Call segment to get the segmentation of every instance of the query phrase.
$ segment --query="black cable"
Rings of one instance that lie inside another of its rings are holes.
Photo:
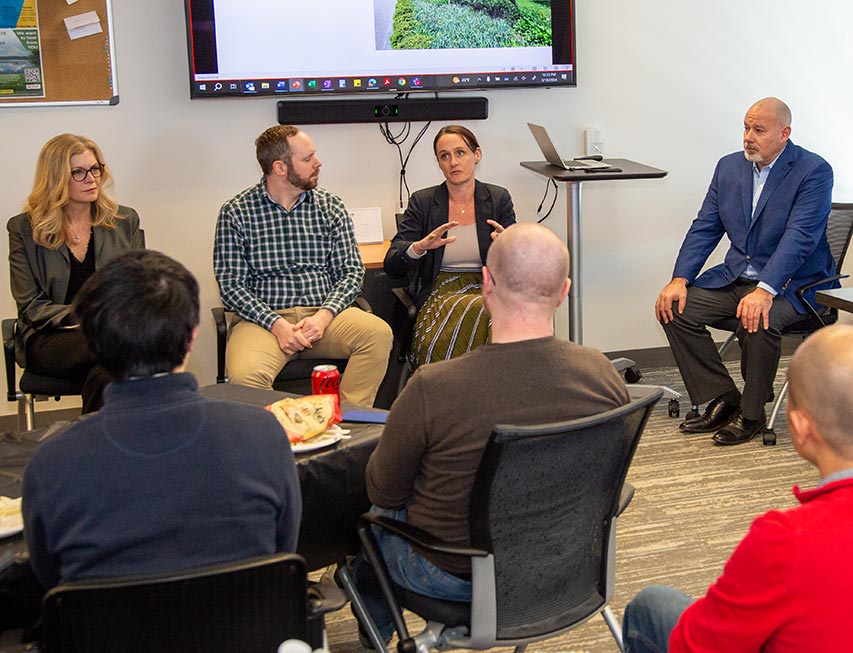
[[[411,122],[404,123],[398,134],[391,133],[391,126],[388,122],[380,123],[379,128],[386,142],[396,147],[400,164],[399,199],[400,208],[403,209],[403,189],[405,188],[407,202],[411,193],[407,183],[406,174],[406,169],[410,156],[418,143],[427,131],[431,124],[429,120],[415,137],[404,158],[402,144],[408,139],[411,134]],[[409,94],[399,94],[394,99],[406,99]]]
[[[555,206],[559,190],[557,183],[552,179],[548,179],[546,182],[545,192],[541,201],[536,211],[537,215],[538,215],[546,201],[549,189],[553,186],[554,190],[554,195],[550,206],[546,214],[537,220],[537,223],[541,223],[549,217]]]

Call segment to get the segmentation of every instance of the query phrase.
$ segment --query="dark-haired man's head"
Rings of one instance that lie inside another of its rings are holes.
[[[99,364],[118,380],[169,373],[181,368],[192,346],[199,321],[199,288],[196,279],[184,266],[161,253],[149,250],[132,250],[111,260],[88,279],[75,298],[74,310],[87,343]]]

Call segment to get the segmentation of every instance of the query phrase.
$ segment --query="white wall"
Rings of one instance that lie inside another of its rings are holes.
[[[509,187],[520,219],[533,219],[545,181],[518,166],[518,160],[541,159],[525,124],[528,120],[546,125],[562,149],[572,155],[582,153],[584,127],[603,128],[608,156],[629,158],[670,171],[664,180],[585,183],[583,192],[585,342],[604,351],[662,346],[666,340],[651,314],[654,297],[668,278],[681,238],[699,206],[717,158],[739,148],[743,113],[753,100],[774,94],[788,101],[794,114],[793,141],[823,155],[835,168],[835,200],[853,202],[853,88],[848,82],[853,63],[853,5],[843,0],[806,3],[796,0],[700,3],[677,0],[581,0],[577,3],[579,80],[577,89],[490,92],[490,119],[471,123],[485,151],[479,177]],[[202,286],[202,330],[191,367],[203,384],[214,382],[215,358],[212,321],[206,310],[219,302],[210,264],[214,225],[220,204],[259,178],[252,140],[276,120],[275,99],[189,101],[183,4],[174,0],[114,1],[120,105],[113,107],[0,108],[1,178],[0,217],[17,214],[31,186],[35,160],[43,141],[64,131],[87,134],[100,144],[116,178],[115,197],[139,210],[149,246],[181,259],[198,277]],[[340,195],[350,207],[381,206],[387,235],[392,236],[398,177],[396,151],[384,142],[376,125],[306,126],[324,162],[321,184]],[[413,190],[442,180],[429,150],[435,124],[410,160],[408,182]],[[0,316],[15,315],[5,265],[0,283]],[[546,224],[565,235],[565,189],[561,189],[557,205]],[[9,241],[0,237],[0,256],[6,260]]]

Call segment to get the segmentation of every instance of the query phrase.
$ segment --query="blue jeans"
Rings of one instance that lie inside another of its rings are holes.
[[[670,635],[684,610],[694,601],[680,590],[662,586],[649,586],[640,591],[627,605],[623,619],[623,637],[625,645],[625,653],[667,653]]]
[[[393,582],[400,586],[429,597],[454,601],[471,602],[471,582],[458,577],[440,568],[416,552],[407,541],[384,530],[374,528],[374,533]],[[377,581],[373,569],[362,550],[353,563],[353,578],[369,612],[381,634],[387,640],[393,635],[394,629],[393,619]],[[405,509],[387,510],[374,506],[369,512],[405,522],[407,513]]]

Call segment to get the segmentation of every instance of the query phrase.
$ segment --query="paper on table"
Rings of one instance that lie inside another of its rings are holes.
[[[72,40],[99,33],[103,31],[96,11],[92,11],[66,18],[64,20],[69,37]]]
[[[379,207],[352,209],[348,211],[353,222],[354,230],[357,242],[361,244],[366,243],[379,243],[383,242],[383,236],[381,210]]]

